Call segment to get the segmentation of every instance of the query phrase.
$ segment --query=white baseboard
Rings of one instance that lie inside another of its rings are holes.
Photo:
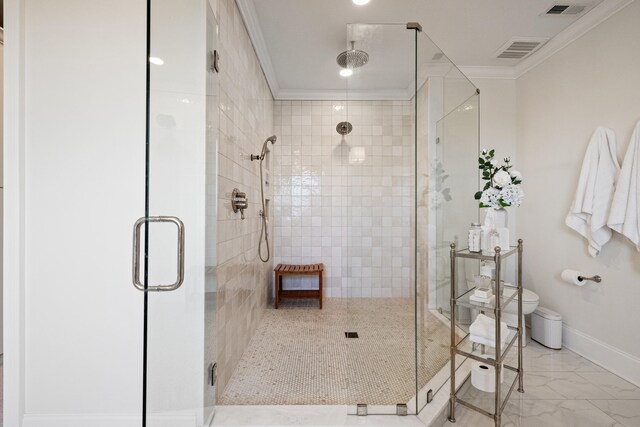
[[[89,426],[94,427],[138,427],[142,424],[140,415],[134,414],[124,414],[120,415],[112,414],[50,414],[25,414],[22,426],[25,427],[85,427]],[[154,426],[171,427],[192,427],[196,425],[194,416],[174,415],[167,415],[169,416],[155,417],[150,418]]]
[[[563,324],[563,346],[585,358],[599,365],[635,385],[640,387],[640,358],[625,352],[575,329]]]

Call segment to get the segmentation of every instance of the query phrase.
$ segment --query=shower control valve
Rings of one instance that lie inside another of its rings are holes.
[[[233,212],[236,213],[239,211],[241,212],[241,219],[244,220],[245,218],[244,214],[244,210],[248,208],[248,201],[245,193],[240,191],[236,188],[234,188],[232,194],[231,200]]]

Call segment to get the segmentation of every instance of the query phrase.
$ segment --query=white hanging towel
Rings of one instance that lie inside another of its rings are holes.
[[[591,138],[583,162],[575,198],[569,213],[566,218],[565,223],[587,239],[589,245],[588,249],[591,256],[595,257],[600,253],[601,247],[611,239],[612,232],[607,223],[609,212],[615,189],[615,181],[620,170],[616,155],[617,151],[615,138],[615,134],[610,128],[598,127]]]
[[[635,246],[636,250],[640,251],[640,122],[638,122],[635,128],[624,159],[622,169],[619,176],[608,220],[608,226],[612,229],[622,234],[630,240]]]

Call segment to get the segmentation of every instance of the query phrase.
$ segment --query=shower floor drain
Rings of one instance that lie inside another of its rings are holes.
[[[348,338],[359,338],[357,332],[345,332],[345,337]]]

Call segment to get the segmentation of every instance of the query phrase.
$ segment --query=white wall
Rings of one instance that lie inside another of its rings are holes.
[[[516,124],[516,79],[504,79],[472,78],[472,82],[480,89],[480,148],[496,148],[496,154],[502,157],[510,156],[517,165],[515,145],[517,135]]]
[[[473,83],[480,89],[480,148],[495,148],[497,159],[501,162],[504,157],[510,157],[515,170],[521,170],[521,164],[518,160],[516,147],[517,135],[516,79],[511,79],[472,78]],[[522,237],[518,235],[516,226],[520,208],[507,208],[508,216],[508,226],[512,245],[517,244],[517,239]],[[510,258],[505,261],[507,268],[503,273],[507,275],[505,280],[514,282],[515,278],[515,258]]]
[[[599,258],[590,258],[585,240],[565,225],[564,220],[572,201],[585,151],[590,137],[597,126],[606,126],[615,130],[618,140],[618,158],[622,160],[634,125],[640,118],[638,73],[640,69],[640,51],[637,44],[640,39],[640,2],[633,3],[552,57],[517,80],[518,130],[518,164],[525,177],[525,206],[518,211],[518,233],[525,241],[525,285],[539,294],[541,304],[562,314],[565,325],[565,344],[640,385],[640,342],[637,338],[640,315],[637,304],[640,299],[640,256],[629,243],[617,236],[605,246]],[[601,284],[590,283],[581,288],[561,282],[559,275],[564,268],[581,270],[589,274],[599,274],[604,278]]]

